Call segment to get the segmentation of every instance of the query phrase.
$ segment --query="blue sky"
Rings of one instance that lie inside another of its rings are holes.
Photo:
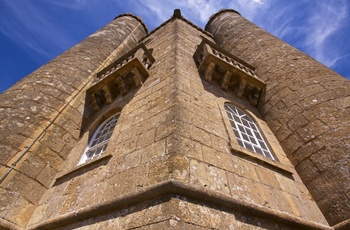
[[[163,22],[171,17],[175,8],[181,9],[183,16],[199,26],[203,28],[211,15],[224,8],[231,8],[237,10],[246,18],[278,37],[306,53],[350,80],[350,0],[185,0],[170,1],[166,0],[32,0],[0,0],[0,92],[4,91],[20,79],[74,45],[105,25],[118,15],[125,13],[130,13],[141,17],[150,30],[158,26]]]

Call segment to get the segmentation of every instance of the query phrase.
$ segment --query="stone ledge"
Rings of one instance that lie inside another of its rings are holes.
[[[86,207],[76,211],[65,214],[59,217],[46,220],[36,225],[29,226],[28,229],[52,229],[81,221],[98,215],[102,215],[114,210],[121,209],[131,205],[139,203],[143,201],[154,199],[168,195],[172,195],[173,197],[182,196],[187,197],[207,203],[228,208],[234,210],[238,210],[243,213],[248,213],[255,216],[267,219],[271,219],[277,223],[285,224],[291,226],[302,229],[319,229],[330,230],[334,228],[311,221],[306,220],[286,213],[274,210],[258,205],[249,203],[245,201],[236,199],[219,193],[201,188],[195,188],[188,184],[174,180],[169,180],[158,184],[141,189],[139,191],[130,193],[95,205]]]
[[[0,218],[0,229],[6,229],[19,230],[24,229],[16,225],[5,220]]]
[[[250,153],[249,151],[245,151],[239,150],[236,147],[234,148],[231,143],[230,149],[232,154],[257,164],[272,170],[276,172],[286,176],[290,178],[292,178],[293,173],[292,169],[283,165],[279,162],[275,162],[266,157],[260,156],[259,154],[255,153]]]
[[[99,165],[99,163],[103,163],[104,160],[108,161],[112,156],[111,154],[105,154],[101,156],[91,160],[83,164],[77,166],[72,169],[69,170],[62,173],[59,173],[55,179],[54,186],[60,183],[62,182],[60,181],[67,179],[68,177],[72,177],[77,176],[74,174],[81,174],[83,170],[93,167],[98,167]]]
[[[344,221],[333,226],[335,230],[346,230],[350,229],[350,219],[348,219]]]

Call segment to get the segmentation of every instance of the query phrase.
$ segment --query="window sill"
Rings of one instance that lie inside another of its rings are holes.
[[[85,172],[104,164],[106,164],[112,156],[111,154],[105,154],[101,156],[84,163],[76,166],[70,170],[67,171],[62,173],[58,174],[55,179],[54,186],[62,183],[72,178],[82,174]]]
[[[268,158],[258,154],[249,151],[240,146],[235,146],[231,141],[230,146],[231,150],[230,148],[232,154],[238,156],[247,160],[265,167],[289,177],[292,177],[293,173],[293,169],[277,161]]]

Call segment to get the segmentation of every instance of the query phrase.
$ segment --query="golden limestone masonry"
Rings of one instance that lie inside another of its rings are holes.
[[[264,31],[245,19],[235,10],[222,10],[211,17],[204,30],[184,18],[179,10],[174,10],[174,16],[149,33],[141,19],[130,14],[120,15],[106,26],[20,81],[0,96],[0,229],[237,229],[350,229],[350,82],[301,52]]]

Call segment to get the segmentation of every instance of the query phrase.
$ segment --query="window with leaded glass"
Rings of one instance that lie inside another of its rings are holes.
[[[238,144],[243,147],[249,150],[262,155],[271,159],[276,160],[269,147],[267,144],[265,139],[258,128],[256,123],[247,113],[242,110],[231,104],[226,103],[224,106],[231,124],[232,129],[236,137]]]
[[[92,159],[102,155],[105,151],[107,147],[110,138],[116,125],[118,120],[119,114],[116,114],[110,117],[100,125],[94,134],[88,146],[79,163],[80,164],[82,164]]]

